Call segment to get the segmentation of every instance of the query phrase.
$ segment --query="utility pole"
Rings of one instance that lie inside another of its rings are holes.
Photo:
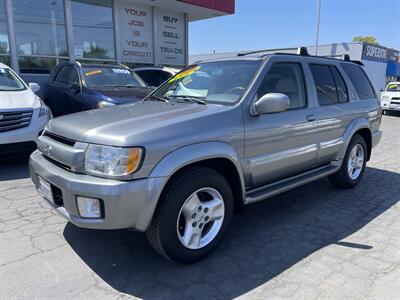
[[[321,0],[317,0],[317,20],[316,37],[315,54],[317,57],[318,53],[319,39],[319,35],[320,19],[320,12]]]

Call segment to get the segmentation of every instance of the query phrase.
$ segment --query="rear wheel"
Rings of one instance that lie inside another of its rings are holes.
[[[172,261],[182,263],[191,263],[202,259],[209,255],[218,245],[229,226],[233,213],[233,199],[232,192],[228,183],[222,175],[214,170],[202,167],[196,167],[182,172],[172,179],[164,191],[150,226],[147,231],[147,237],[154,248],[162,255]]]
[[[364,173],[366,164],[367,156],[367,147],[364,138],[356,133],[351,140],[347,150],[341,167],[339,171],[329,176],[330,181],[337,187],[346,189],[347,188],[351,188],[357,185],[361,179]]]

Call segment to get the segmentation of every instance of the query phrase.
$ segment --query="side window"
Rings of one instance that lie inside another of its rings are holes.
[[[136,72],[145,82],[151,86],[155,86],[156,87],[160,85],[162,83],[160,79],[160,71],[154,70],[144,70],[140,71],[136,71]]]
[[[339,102],[339,103],[343,103],[348,102],[348,90],[344,80],[342,76],[339,72],[336,67],[332,66],[330,68],[332,72],[336,86],[337,94]]]
[[[349,77],[357,93],[359,99],[362,100],[372,99],[376,98],[376,94],[366,74],[362,69],[360,66],[354,64],[346,63],[342,63],[341,65]]]
[[[71,78],[69,84],[71,83],[75,83],[80,84],[80,80],[79,77],[78,72],[75,67],[72,67],[71,73],[72,71]]]
[[[280,93],[284,94],[288,96],[290,100],[289,109],[293,109],[302,108],[306,107],[306,95],[304,78],[303,74],[302,67],[299,63],[288,63],[284,62],[273,64],[271,68],[266,75],[257,92],[257,99],[268,93]]]
[[[63,66],[57,74],[55,80],[57,82],[66,85],[68,85],[71,81],[72,72],[74,68],[71,66]]]
[[[331,71],[329,66],[325,65],[311,64],[310,67],[316,87],[318,100],[319,105],[323,106],[326,105],[334,104],[338,103],[338,95],[337,95],[335,82]]]

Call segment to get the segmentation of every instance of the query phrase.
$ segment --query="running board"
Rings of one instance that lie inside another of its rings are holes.
[[[327,165],[292,177],[250,190],[246,192],[245,204],[248,204],[264,200],[265,199],[276,195],[289,190],[311,182],[319,179],[334,173],[340,168],[337,166]]]

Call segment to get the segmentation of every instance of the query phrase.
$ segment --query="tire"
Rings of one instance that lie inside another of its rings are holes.
[[[364,173],[367,159],[368,151],[364,138],[360,134],[355,134],[352,138],[347,149],[343,162],[339,171],[329,176],[331,183],[335,186],[342,189],[347,189],[355,187],[360,181]],[[360,159],[357,167],[353,167],[353,172],[349,171],[350,167],[349,164],[351,164],[350,160],[352,155],[352,151],[357,147],[357,153],[363,152],[362,164]],[[360,167],[360,169],[357,168]]]
[[[233,216],[233,196],[230,186],[225,178],[219,173],[211,169],[203,167],[194,167],[181,172],[171,179],[163,192],[151,223],[146,232],[147,238],[156,251],[169,260],[173,262],[186,264],[195,262],[205,258],[213,252],[224,236]],[[212,220],[213,211],[216,219],[217,215],[220,219]],[[189,232],[197,232],[190,236]],[[186,239],[191,236],[195,238]]]

